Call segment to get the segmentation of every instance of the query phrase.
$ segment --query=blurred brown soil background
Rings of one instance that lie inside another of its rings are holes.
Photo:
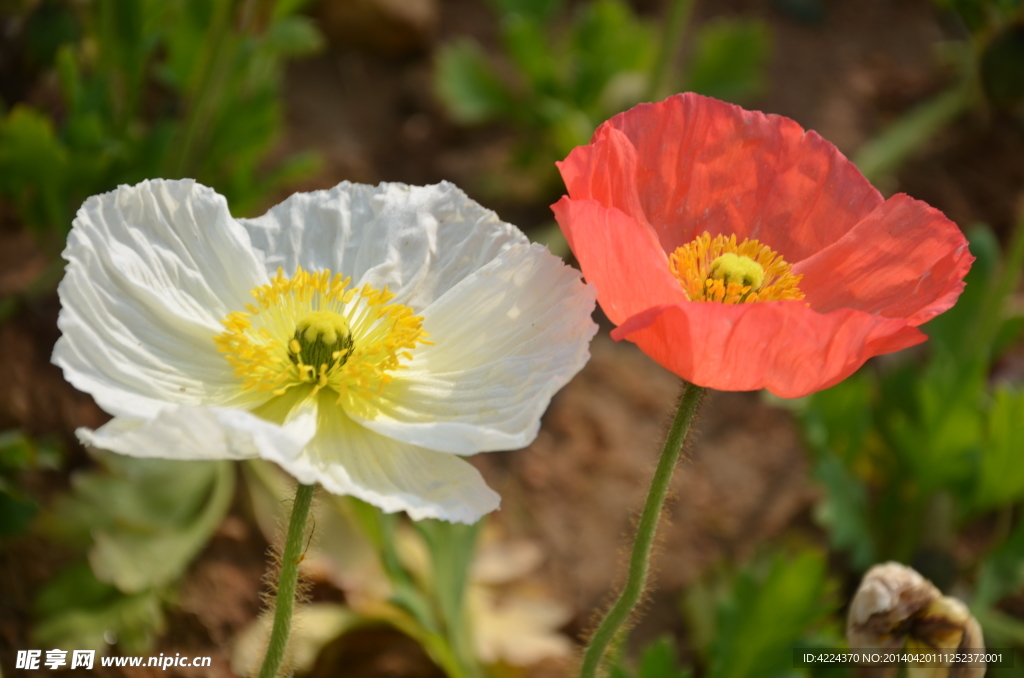
[[[471,35],[493,49],[497,40],[495,19],[479,0],[358,0],[346,8],[318,9],[330,46],[319,56],[290,66],[286,84],[288,131],[282,150],[316,149],[326,157],[322,174],[301,189],[326,188],[340,181],[431,183],[447,179],[528,232],[552,221],[547,205],[559,195],[495,198],[479,188],[479,176],[500,170],[515,133],[498,125],[468,130],[449,123],[432,95],[432,47],[456,36]],[[547,555],[541,574],[553,592],[575,612],[565,632],[579,639],[623,571],[627,535],[638,512],[679,387],[677,380],[630,345],[613,343],[604,332],[593,342],[591,363],[553,401],[538,439],[526,450],[478,456],[476,463],[504,500],[497,519],[509,534],[537,539]],[[713,394],[702,407],[687,462],[677,471],[656,561],[656,581],[634,639],[641,642],[667,630],[683,635],[677,601],[681,588],[719,561],[751,555],[763,541],[799,525],[806,531],[815,490],[806,477],[806,458],[789,414],[755,394]],[[951,79],[935,59],[935,44],[952,36],[929,0],[831,0],[819,24],[802,23],[770,0],[698,2],[696,24],[721,15],[757,16],[769,22],[775,37],[768,92],[754,107],[791,117],[851,153],[900,113],[940,90]],[[231,640],[258,615],[267,546],[240,496],[216,536],[189,571],[168,631],[156,650],[213,656],[212,669],[97,669],[88,675],[230,676]],[[1024,139],[1016,127],[974,113],[938,135],[882,192],[905,191],[942,209],[963,228],[981,220],[1006,233],[1018,198],[1013,187],[1024,184]],[[58,435],[72,451],[71,473],[91,463],[72,437],[76,426],[97,426],[107,418],[88,397],[73,390],[49,362],[59,307],[54,293],[40,294],[0,327],[0,430],[18,427],[34,435]],[[440,675],[414,643],[396,632],[368,629],[333,644],[322,654],[314,675],[423,677]],[[51,545],[27,537],[0,553],[0,647],[26,648],[33,593],[64,561]],[[0,295],[23,290],[47,263],[10,214],[0,211]],[[28,478],[44,496],[68,488],[68,474],[39,474]],[[662,2],[646,0],[634,4],[647,16],[660,16]],[[338,591],[318,586],[312,599],[341,601]],[[547,665],[537,675],[560,675],[566,666]]]

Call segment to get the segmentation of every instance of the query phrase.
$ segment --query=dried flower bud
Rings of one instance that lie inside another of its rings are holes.
[[[981,650],[985,647],[980,627],[965,605],[957,599],[945,596],[931,583],[911,568],[893,562],[872,567],[865,576],[851,603],[847,626],[847,638],[851,648],[904,649],[908,652],[924,652],[947,651],[952,653],[959,649]],[[941,666],[908,664],[908,677],[913,678],[982,678],[986,667],[967,664]]]
[[[906,640],[907,621],[933,602],[941,598],[941,592],[932,584],[913,569],[894,562],[874,566],[865,575],[850,607],[847,628],[847,638],[851,648],[900,648]]]

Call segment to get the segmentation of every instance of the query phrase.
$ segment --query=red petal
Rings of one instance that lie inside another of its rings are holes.
[[[650,223],[668,253],[705,231],[715,234],[736,234],[739,239],[756,238],[780,252],[788,261],[798,261],[834,242],[883,201],[881,195],[834,146],[790,119],[751,111],[688,92],[655,104],[642,104],[607,121],[596,131],[591,146],[576,148],[560,166],[572,199],[595,199],[605,205],[623,209],[641,223]]]
[[[604,131],[599,139],[596,133],[593,142],[589,145],[575,148],[565,161],[556,163],[573,200],[592,199],[605,206],[619,209],[641,224],[648,224],[639,196],[637,178],[638,172],[636,151],[631,141],[620,131],[612,127],[606,127],[607,123],[598,129]]]
[[[833,385],[850,375],[872,356],[893,352],[922,342],[926,338],[918,329],[899,319],[885,318],[847,309],[819,315],[799,300],[735,305],[694,302],[655,307],[630,318],[612,332],[615,340],[629,339],[664,367],[695,384],[720,390],[746,391],[764,388],[781,397],[800,397]]]
[[[686,297],[679,283],[670,271],[667,256],[661,248],[653,231],[645,224],[640,224],[619,209],[607,209],[594,200],[573,200],[564,196],[552,209],[581,267],[585,278],[597,287],[599,304],[610,320],[617,324],[655,305],[685,302]]]
[[[822,313],[841,308],[849,308],[893,318],[906,318],[909,324],[916,326],[951,308],[964,288],[963,279],[974,259],[968,249],[968,243],[958,227],[936,209],[900,193],[882,204],[833,244],[794,266],[793,272],[804,274],[799,286],[812,308]]]

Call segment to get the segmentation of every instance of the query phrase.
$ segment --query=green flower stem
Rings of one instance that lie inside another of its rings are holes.
[[[674,468],[679,458],[692,418],[706,389],[687,383],[680,398],[678,409],[666,439],[642,513],[631,555],[628,574],[624,589],[593,635],[585,651],[581,671],[581,678],[595,678],[607,648],[640,601],[646,585],[651,552],[658,524],[668,490]]]
[[[290,633],[297,586],[299,565],[305,540],[306,525],[315,488],[315,485],[298,484],[296,492],[282,556],[275,603],[275,610],[272,630],[265,657],[259,673],[259,678],[277,678],[285,653]]]

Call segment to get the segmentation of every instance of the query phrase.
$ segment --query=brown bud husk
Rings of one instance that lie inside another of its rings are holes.
[[[967,649],[979,651],[985,647],[980,626],[960,600],[942,595],[934,585],[912,569],[898,563],[890,562],[870,568],[851,602],[847,626],[847,640],[852,649],[900,650],[920,653],[941,652],[953,653]],[[908,677],[913,678],[981,678],[985,672],[985,666],[949,663],[945,666],[924,666],[908,663]]]

